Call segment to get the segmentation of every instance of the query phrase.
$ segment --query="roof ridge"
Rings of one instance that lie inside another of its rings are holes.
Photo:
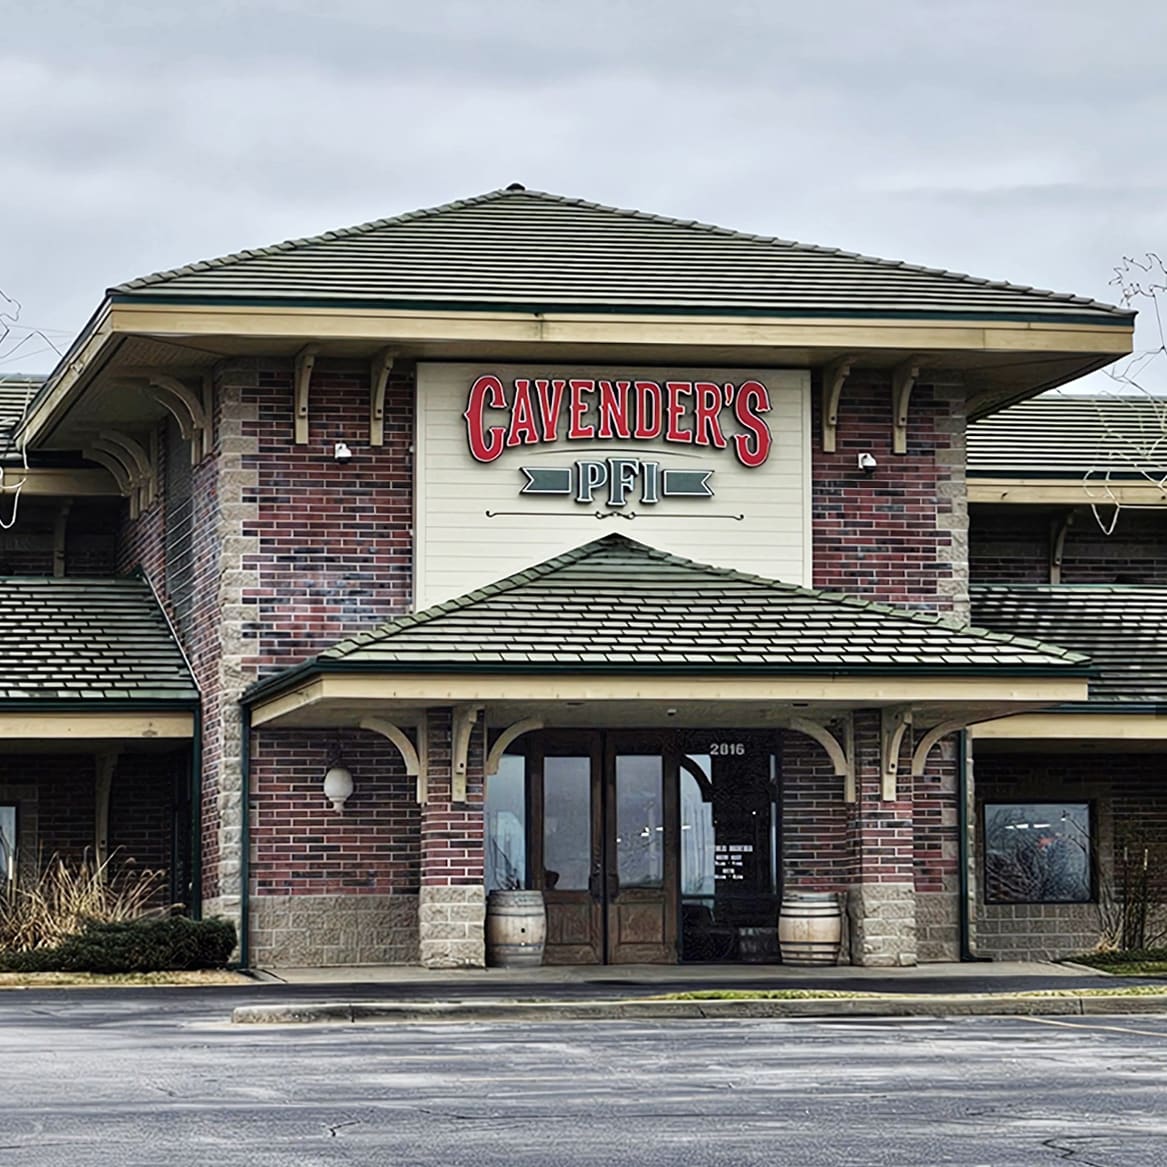
[[[330,229],[315,235],[296,238],[253,249],[247,249],[134,278],[108,289],[107,293],[130,292],[201,271],[226,267],[252,259],[311,246],[335,239],[350,237],[507,198],[526,198],[585,209],[813,254],[836,256],[877,266],[933,276],[969,285],[1031,294],[1051,301],[1103,310],[1125,316],[1134,316],[1131,310],[1091,298],[1007,281],[977,277],[967,273],[890,259],[823,245],[804,243],[775,236],[742,231],[694,219],[686,219],[615,206],[534,189],[506,187],[432,206],[347,227]]]

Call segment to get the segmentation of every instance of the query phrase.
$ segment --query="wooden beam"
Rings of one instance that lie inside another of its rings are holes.
[[[841,392],[857,358],[856,354],[846,354],[835,359],[826,364],[821,371],[821,403],[822,445],[824,452],[831,453],[836,451],[838,411]]]
[[[928,755],[934,747],[941,739],[967,727],[967,723],[964,719],[944,721],[925,733],[916,746],[912,756],[911,771],[912,776],[920,776],[924,775]]]
[[[464,704],[455,707],[453,711],[451,775],[451,802],[465,802],[467,795],[467,774],[469,745],[473,728],[477,721],[483,707],[479,705]]]
[[[387,348],[375,354],[370,364],[370,446],[383,447],[384,439],[384,405],[388,381],[395,362],[396,350]]]
[[[294,442],[299,445],[307,444],[309,436],[309,395],[311,379],[319,346],[314,343],[302,348],[296,355],[294,361]]]
[[[914,356],[897,366],[892,374],[893,424],[893,437],[892,450],[893,454],[907,454],[907,429],[911,394],[918,378],[920,370],[920,356]]]
[[[1050,521],[1049,556],[1048,576],[1050,584],[1061,584],[1061,579],[1064,548],[1069,529],[1075,521],[1075,513],[1072,509],[1054,517]]]
[[[109,856],[109,813],[113,779],[118,757],[117,751],[106,751],[98,754],[95,759],[95,854],[99,869],[105,865]]]
[[[884,707],[881,712],[881,798],[884,802],[896,800],[900,749],[905,734],[911,725],[911,709],[893,709]]]

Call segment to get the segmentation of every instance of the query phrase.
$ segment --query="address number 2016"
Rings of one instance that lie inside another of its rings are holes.
[[[742,756],[746,754],[746,745],[742,742],[712,742],[709,747],[709,754],[712,756]]]

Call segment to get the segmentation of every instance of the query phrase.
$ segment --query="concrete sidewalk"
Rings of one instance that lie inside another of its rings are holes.
[[[277,982],[288,986],[288,1002],[240,1006],[232,1016],[237,1023],[396,1021],[570,1020],[862,1016],[952,1016],[976,1014],[1082,1014],[1104,1012],[1167,1012],[1167,982],[1113,978],[1086,967],[1050,963],[980,962],[931,964],[899,970],[839,966],[808,969],[776,965],[573,966],[524,969],[433,970],[401,966],[357,966],[325,969],[285,968],[256,971],[272,993]],[[660,1000],[663,995],[699,991],[759,991],[791,993],[780,999]],[[1143,986],[1146,996],[1127,995],[1133,986]],[[302,995],[314,989],[312,1001]]]

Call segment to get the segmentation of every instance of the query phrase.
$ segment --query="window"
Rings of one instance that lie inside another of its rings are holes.
[[[14,882],[16,875],[16,807],[12,805],[0,805],[0,892],[4,891]]]
[[[526,794],[525,757],[513,754],[504,754],[498,773],[488,776],[486,783],[486,834],[485,881],[487,890],[510,890],[526,888]]]
[[[1093,899],[1091,819],[1091,805],[1083,802],[1033,802],[1025,803],[987,803],[984,807],[985,856],[984,861],[984,891],[986,903],[1085,903]]]

